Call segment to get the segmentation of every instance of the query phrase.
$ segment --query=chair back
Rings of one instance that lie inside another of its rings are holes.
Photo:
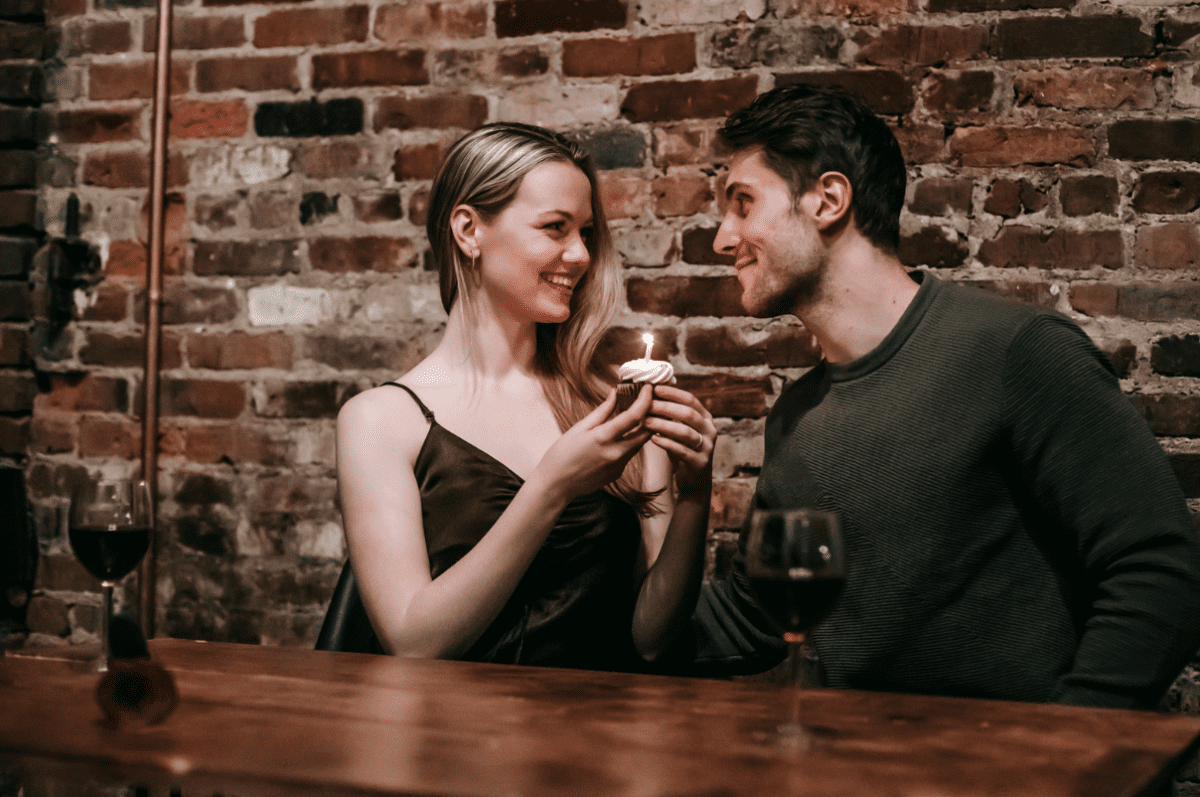
[[[316,650],[379,654],[384,653],[368,617],[360,595],[350,561],[346,560],[340,575],[315,645]]]

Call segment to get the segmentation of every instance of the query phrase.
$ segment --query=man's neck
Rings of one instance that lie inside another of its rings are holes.
[[[818,341],[826,360],[835,364],[848,363],[863,357],[878,346],[897,324],[919,289],[898,259],[859,239],[849,250],[832,253],[819,291],[810,304],[797,308],[796,314]]]

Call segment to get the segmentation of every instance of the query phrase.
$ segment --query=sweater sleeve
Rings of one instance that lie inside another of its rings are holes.
[[[1041,315],[1028,322],[1009,345],[1004,372],[1005,409],[1018,478],[1047,521],[1030,528],[1047,548],[1067,551],[1075,559],[1063,572],[1076,609],[1080,639],[1071,669],[1061,676],[1051,699],[1063,703],[1130,708],[1151,708],[1200,645],[1200,543],[1184,497],[1159,444],[1119,386],[1104,357],[1080,329],[1063,316]]]

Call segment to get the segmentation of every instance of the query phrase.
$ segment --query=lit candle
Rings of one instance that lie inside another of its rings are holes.
[[[654,336],[648,332],[643,334],[642,338],[646,345],[646,349],[644,359],[648,360],[652,359],[652,350],[654,342]]]

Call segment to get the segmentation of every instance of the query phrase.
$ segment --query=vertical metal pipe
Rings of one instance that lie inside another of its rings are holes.
[[[155,636],[156,613],[157,515],[158,394],[160,358],[162,265],[164,250],[167,121],[169,113],[170,61],[172,9],[172,0],[159,0],[158,8],[153,107],[148,261],[145,296],[146,301],[144,387],[142,474],[151,487],[153,525],[150,550],[141,565],[139,581],[141,617],[147,638]]]

